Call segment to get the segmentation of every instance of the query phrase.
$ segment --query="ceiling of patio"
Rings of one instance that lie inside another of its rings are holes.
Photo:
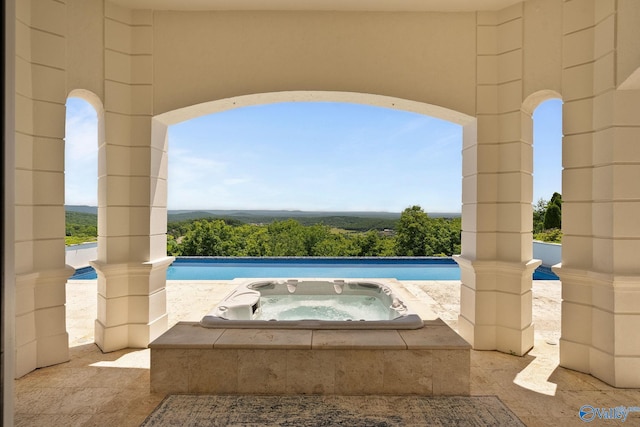
[[[137,9],[176,10],[310,10],[333,11],[439,11],[446,12],[488,10],[498,10],[522,1],[523,0],[111,0],[112,2],[128,8]]]

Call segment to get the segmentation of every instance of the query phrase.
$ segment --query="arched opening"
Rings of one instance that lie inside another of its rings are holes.
[[[98,170],[99,144],[103,130],[101,101],[92,93],[81,89],[70,92],[66,105],[65,132],[65,223],[66,263],[77,270],[89,267],[89,262],[97,258],[98,214]],[[89,283],[74,282],[74,291],[68,294],[74,298],[67,298],[66,322],[71,347],[94,341],[92,337],[85,336],[81,331],[92,329],[96,318],[95,308],[89,312],[81,303],[86,298],[94,298],[97,289]]]
[[[168,209],[277,209],[317,211],[382,211],[399,212],[406,207],[417,204],[430,212],[460,212],[460,184],[461,168],[460,155],[462,131],[459,125],[420,114],[358,104],[319,102],[295,102],[243,107],[201,117],[172,126],[169,131],[169,158]]]
[[[547,216],[545,227],[545,215],[547,211],[547,206],[553,197],[554,193],[562,194],[562,103],[560,99],[551,99],[543,102],[536,108],[533,115],[534,163],[533,181],[534,185],[533,193],[534,213],[534,238],[545,230],[549,231],[555,219],[555,214]],[[541,235],[539,237],[545,239],[554,237]]]
[[[552,266],[561,262],[562,174],[562,101],[558,98],[550,98],[540,103],[535,109],[533,115],[533,236],[534,240],[533,257],[542,261],[541,269],[550,274],[539,278],[548,278],[553,280],[535,280],[533,291],[538,297],[534,299],[533,314],[537,337],[546,344],[557,345],[560,338],[561,306],[561,284],[550,270]],[[545,304],[538,304],[543,300]]]
[[[461,165],[460,154],[464,125],[474,121],[463,115],[433,106],[399,99],[364,94],[313,92],[290,92],[234,98],[191,107],[162,115],[159,119],[168,124],[182,121],[168,130],[169,151],[168,209],[280,209],[318,211],[374,211],[399,212],[413,205],[421,205],[427,213],[461,213]],[[184,149],[186,143],[198,148]]]
[[[531,95],[524,101],[522,111],[531,118],[532,126],[525,126],[525,130],[522,134],[522,140],[527,144],[532,144],[532,154],[524,158],[532,159],[523,166],[533,172],[532,187],[529,193],[532,205],[531,228],[533,236],[533,259],[543,264],[535,271],[531,288],[532,298],[528,301],[526,311],[531,310],[532,322],[535,326],[535,334],[533,338],[531,354],[544,360],[545,356],[557,350],[560,336],[561,312],[560,306],[561,294],[561,284],[550,268],[560,261],[560,246],[554,243],[550,244],[535,240],[544,234],[544,219],[545,213],[556,192],[559,197],[558,205],[561,205],[562,143],[562,102],[558,94],[552,91],[542,91]],[[513,382],[524,388],[537,390],[545,394],[554,395],[556,391],[556,384],[547,380],[557,365],[544,366],[546,376],[541,374],[535,380],[531,379],[530,370],[536,369],[542,372],[541,366],[535,359],[517,375]],[[548,235],[557,235],[560,231],[546,230]]]
[[[83,206],[89,208],[97,206],[97,176],[98,161],[97,132],[98,122],[97,113],[90,103],[81,98],[69,97],[67,103],[65,134],[65,206],[77,208],[71,212],[82,212],[79,208]],[[67,243],[83,243],[87,241],[95,241],[97,236],[97,230],[93,230],[93,235],[89,233],[92,231],[87,229],[85,234],[78,231],[71,236],[67,231],[67,237],[78,237]],[[85,208],[86,213],[97,213]],[[84,236],[87,240],[83,241]]]
[[[304,219],[302,215],[351,217],[353,221],[374,217],[380,220],[399,217],[402,210],[419,205],[430,218],[430,223],[440,231],[416,243],[422,247],[406,248],[396,246],[395,225],[388,225],[386,235],[382,229],[366,231],[367,239],[376,249],[361,247],[365,232],[331,223],[333,233],[320,225],[314,238],[315,244],[295,245],[296,238],[289,238],[290,247],[274,247],[267,242],[270,238],[256,229],[267,230],[265,224],[246,224],[246,235],[236,236],[236,226],[209,232],[224,235],[224,244],[216,238],[190,235],[191,225],[182,223],[178,230],[172,226],[168,235],[170,255],[203,256],[399,256],[408,255],[451,255],[460,253],[461,164],[462,129],[459,125],[417,113],[362,104],[326,102],[284,102],[236,108],[196,118],[169,127],[168,209],[199,211],[201,216],[214,215],[247,222],[242,212],[262,223],[255,215],[275,215],[275,219],[283,221],[291,217],[297,222]]]

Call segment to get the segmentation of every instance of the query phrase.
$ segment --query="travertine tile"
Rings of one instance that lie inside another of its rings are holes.
[[[432,395],[432,377],[433,373],[432,362],[432,352],[429,350],[405,350],[403,351],[384,351],[383,354],[383,388],[382,392],[385,394],[407,394]]]
[[[94,427],[105,426],[132,427],[139,427],[146,418],[144,414],[129,412],[119,411],[117,412],[94,414],[89,420],[82,424],[54,424],[57,425],[67,425],[71,426],[75,425],[90,426],[96,426]]]
[[[26,414],[30,415],[39,414],[54,414],[59,413],[60,400],[59,399],[61,394],[74,389],[72,388],[40,387],[28,387],[25,391],[17,387],[16,391],[20,399],[16,399],[14,411],[18,414]]]
[[[151,392],[158,393],[185,393],[189,391],[188,383],[189,375],[189,354],[190,350],[184,349],[154,349],[151,353],[151,376],[150,380],[151,388]]]
[[[286,380],[286,390],[287,394],[333,394],[335,387],[335,351],[331,350],[314,351],[310,350],[287,350],[287,357]]]
[[[238,349],[238,392],[250,394],[284,394],[286,390],[286,350],[256,350]]]
[[[194,393],[214,393],[219,394],[238,393],[238,350],[232,349],[214,350],[203,350],[191,350],[189,361],[189,392]]]
[[[95,369],[86,365],[82,367],[77,366],[69,366],[70,364],[52,366],[46,370],[40,369],[28,375],[19,383],[20,387],[27,388],[36,385],[39,387],[82,387],[86,384],[90,384],[98,371]]]
[[[16,418],[15,427],[51,426],[70,426],[93,425],[98,425],[89,423],[93,415],[91,414],[60,414],[56,415],[46,414],[21,415]]]
[[[217,329],[205,328],[194,322],[180,322],[171,328],[166,332],[155,340],[148,346],[151,348],[212,348],[215,342],[223,333],[224,329]]]
[[[144,381],[149,381],[149,370],[145,369],[114,369],[114,367],[94,367],[95,374],[87,378],[82,385],[85,388],[104,387],[110,384],[119,384],[123,387],[136,387],[136,383],[141,380]]]
[[[124,413],[132,415],[134,414],[147,416],[163,399],[165,395],[156,393],[149,393],[149,383],[147,379],[147,382],[142,384],[145,389],[114,388],[115,393],[110,401],[106,404],[97,408],[97,413],[116,413],[120,414]]]
[[[353,395],[358,394],[378,394],[383,387],[383,380],[384,364],[382,352],[373,350],[341,350],[336,352],[335,357],[336,361],[335,392],[337,394]]]
[[[438,350],[432,352],[433,356],[433,395],[470,395],[470,354],[469,350]]]
[[[396,330],[315,330],[313,334],[312,349],[360,349],[364,350],[379,349],[405,349],[406,345]]]
[[[78,388],[72,389],[63,395],[59,396],[59,404],[56,412],[60,414],[80,414],[95,413],[98,409],[112,400],[114,396],[112,388],[104,387],[84,388],[85,389]]]
[[[311,349],[312,330],[290,330],[268,329],[227,329],[218,340],[214,344],[214,348],[263,349]]]

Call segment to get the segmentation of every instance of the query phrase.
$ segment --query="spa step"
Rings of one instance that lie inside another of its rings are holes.
[[[469,395],[470,345],[440,320],[432,320],[424,328],[413,330],[368,330],[362,331],[326,330],[220,329],[202,328],[197,323],[181,322],[151,343],[151,390],[158,393],[284,394],[407,394],[430,395]]]

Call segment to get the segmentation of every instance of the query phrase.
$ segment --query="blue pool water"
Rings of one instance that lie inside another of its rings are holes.
[[[460,280],[460,269],[452,258],[214,258],[187,257],[189,258],[177,258],[167,270],[167,280],[230,280],[238,277],[253,278],[281,277],[286,278],[332,277],[347,278],[395,278],[399,280]],[[78,280],[96,279],[96,272],[90,267],[77,270],[71,279]],[[557,276],[548,268],[540,267],[534,274],[534,280],[558,280]]]

